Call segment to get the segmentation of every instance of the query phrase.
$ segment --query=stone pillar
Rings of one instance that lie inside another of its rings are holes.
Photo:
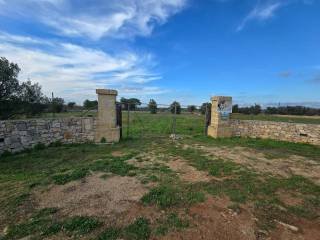
[[[96,131],[95,136],[95,142],[100,142],[104,138],[108,142],[119,142],[120,138],[120,128],[116,124],[116,98],[117,94],[118,94],[116,90],[102,89],[97,89],[96,92],[98,95],[98,114]]]
[[[211,98],[212,103],[211,116],[211,123],[209,127],[208,128],[208,135],[215,138],[231,137],[232,135],[232,130],[230,124],[230,116],[232,112],[232,97],[220,96],[215,96]]]

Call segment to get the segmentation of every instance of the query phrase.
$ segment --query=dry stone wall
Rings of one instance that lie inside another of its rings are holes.
[[[31,148],[37,144],[40,143],[47,145],[54,142],[59,141],[63,143],[78,143],[94,141],[96,126],[96,118],[82,118],[78,117],[76,118],[50,119],[13,120],[15,121],[0,121],[0,154],[5,151],[16,152]]]
[[[245,137],[258,138],[273,139],[277,140],[295,142],[308,143],[316,145],[320,145],[320,124],[308,124],[294,123],[278,122],[268,121],[246,120],[231,120],[232,134],[234,136]]]

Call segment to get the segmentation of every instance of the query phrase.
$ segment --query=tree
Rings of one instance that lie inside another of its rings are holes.
[[[33,116],[40,113],[44,111],[49,101],[48,100],[44,95],[41,90],[41,86],[38,83],[32,84],[31,81],[26,81],[28,82],[23,82],[20,86],[19,95],[20,105],[23,113],[29,116]]]
[[[75,107],[76,103],[74,102],[69,102],[67,105],[69,109],[73,109]]]
[[[233,105],[232,110],[233,113],[239,113],[239,108],[238,104],[234,104],[236,105]]]
[[[0,101],[7,100],[11,100],[17,96],[20,88],[18,79],[17,78],[20,71],[20,69],[18,65],[14,63],[10,63],[6,58],[2,57],[0,59]]]
[[[170,110],[172,114],[177,113],[175,114],[180,114],[181,112],[181,106],[179,102],[174,101],[170,106]]]
[[[152,98],[149,102],[148,107],[151,114],[156,114],[157,112],[157,104],[155,100],[153,99]]]
[[[251,110],[250,113],[256,115],[257,115],[261,113],[261,106],[257,104],[256,104],[249,109]]]
[[[59,113],[63,111],[64,107],[64,99],[62,98],[55,97],[57,98],[53,98],[51,104],[51,111],[54,113]]]
[[[192,113],[196,111],[196,106],[192,105],[189,105],[188,108],[188,112]]]
[[[131,98],[127,99],[123,97],[122,97],[120,101],[123,105],[124,106],[124,110],[128,110],[128,108],[133,111],[137,109],[135,108],[140,105],[141,105],[141,101],[139,99],[135,98]]]
[[[96,100],[91,101],[87,99],[86,99],[83,104],[84,108],[89,110],[90,109],[97,109],[98,105],[98,101]]]
[[[206,111],[209,113],[211,113],[211,103],[207,102],[208,103],[203,103],[200,110],[203,115],[207,112]]]
[[[41,91],[41,87],[38,83],[32,84],[31,81],[24,82],[20,84],[17,78],[20,71],[20,69],[18,65],[14,63],[10,63],[7,59],[2,57],[0,60],[0,119],[6,119],[10,118],[15,115],[19,114],[34,115],[44,111],[47,106],[48,101]]]

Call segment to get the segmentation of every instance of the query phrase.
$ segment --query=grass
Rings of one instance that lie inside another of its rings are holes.
[[[143,217],[139,217],[131,224],[125,227],[121,228],[110,227],[108,228],[100,234],[97,238],[97,240],[115,240],[121,238],[121,239],[132,240],[147,240],[149,239],[151,234],[150,221],[147,219]]]
[[[275,218],[289,223],[292,216],[296,216],[311,219],[315,219],[319,217],[320,207],[320,186],[316,184],[304,177],[295,175],[285,178],[277,177],[255,172],[233,162],[206,156],[201,150],[187,148],[185,149],[176,146],[172,146],[167,149],[172,156],[179,156],[197,169],[202,171],[206,171],[210,174],[216,177],[220,177],[231,176],[220,181],[213,181],[205,183],[198,183],[194,188],[201,192],[201,190],[215,196],[228,196],[235,206],[251,201],[255,204],[255,211],[259,219],[262,229],[269,229],[275,226]],[[295,206],[288,206],[280,200],[279,191],[288,192],[294,192],[304,196],[304,204]],[[169,195],[172,197],[174,193],[169,192],[166,194],[155,194],[154,198],[161,200],[161,195]],[[235,144],[230,140],[225,140],[217,140],[219,145],[220,143],[226,141],[230,144]],[[294,149],[304,148],[306,146],[298,144]],[[262,147],[262,143],[256,143],[256,146]],[[266,141],[269,145],[274,146],[270,141]],[[286,151],[293,151],[290,148]],[[282,210],[287,208],[287,212]],[[213,141],[210,138],[208,142]]]
[[[129,131],[129,137],[145,137],[149,136],[156,137],[156,136],[161,137],[170,135],[172,133],[173,119],[173,114],[169,113],[163,113],[151,114],[147,112],[130,112]],[[203,134],[204,130],[204,116],[195,114],[183,113],[176,116],[176,134],[189,135]],[[126,112],[123,112],[123,131],[124,137],[128,137],[128,122]]]
[[[292,115],[294,116],[286,115],[282,115],[284,116],[278,115],[269,115],[265,114],[253,115],[242,114],[234,113],[232,115],[232,119],[247,120],[253,120],[266,121],[285,122],[295,123],[314,124],[320,124],[320,116],[308,117],[310,116],[300,116]]]
[[[159,206],[162,208],[167,208],[177,206],[187,206],[198,202],[202,202],[206,199],[204,193],[199,191],[191,185],[176,185],[169,184],[165,185],[161,185],[150,190],[151,191],[142,197],[141,201],[145,204],[154,204]]]
[[[171,231],[179,231],[190,226],[189,221],[182,219],[175,213],[170,213],[164,220],[160,220],[158,225],[155,231],[155,235],[163,236],[170,232]]]
[[[90,233],[92,231],[98,227],[102,225],[102,223],[98,220],[94,218],[90,217],[80,216],[75,216],[64,221],[62,224],[63,229],[70,233],[74,235],[81,235]]]
[[[83,178],[89,174],[89,173],[88,169],[82,168],[84,169],[78,169],[70,171],[66,173],[58,174],[52,176],[52,180],[53,179],[55,184],[57,184],[62,185],[67,183],[71,181],[77,180]]]
[[[87,234],[91,232],[102,225],[102,222],[96,219],[91,217],[81,216],[77,216],[70,218],[65,219],[64,221],[59,221],[52,216],[57,212],[57,209],[48,208],[50,209],[43,209],[26,221],[19,224],[10,225],[8,229],[7,233],[3,239],[18,239],[32,235],[42,239],[42,238],[53,235],[63,231],[68,235],[73,236],[78,236]]]
[[[305,218],[313,221],[319,217],[320,207],[320,187],[306,178],[293,175],[287,178],[255,172],[230,160],[209,156],[200,150],[181,147],[185,144],[198,144],[209,147],[231,147],[239,146],[251,148],[268,156],[271,165],[274,158],[287,158],[294,154],[320,162],[320,148],[312,145],[283,142],[270,140],[237,138],[225,139],[214,139],[201,136],[203,131],[203,116],[184,114],[177,117],[177,133],[182,134],[183,138],[176,143],[168,139],[168,135],[171,131],[172,114],[160,113],[155,116],[147,113],[133,113],[131,117],[130,133],[133,138],[124,140],[118,144],[112,145],[79,144],[63,145],[59,143],[53,144],[49,147],[37,146],[35,149],[17,154],[9,154],[0,157],[0,218],[4,220],[4,224],[0,222],[0,227],[9,226],[7,235],[2,239],[17,239],[31,235],[39,239],[60,234],[64,234],[76,238],[82,236],[91,239],[148,239],[157,236],[162,236],[171,231],[179,231],[193,225],[176,213],[180,210],[186,210],[194,204],[205,201],[207,195],[228,197],[232,202],[229,207],[235,212],[241,212],[243,205],[247,203],[253,206],[254,215],[259,219],[258,223],[259,228],[269,230],[276,225],[275,219],[289,223],[295,218]],[[45,189],[51,184],[64,184],[82,179],[96,172],[102,172],[105,179],[112,175],[127,176],[136,176],[144,184],[150,184],[150,191],[142,197],[141,202],[146,205],[158,207],[164,212],[158,221],[152,222],[145,218],[138,218],[131,224],[127,226],[109,226],[105,228],[98,218],[82,216],[74,217],[60,217],[58,209],[50,209],[36,210],[32,204],[33,192]],[[181,181],[178,174],[166,166],[166,161],[179,157],[198,170],[206,172],[220,181],[216,181],[197,183],[189,183]],[[303,197],[302,202],[294,206],[289,206],[281,201],[280,192],[293,192]],[[143,166],[137,167],[127,161],[133,158]],[[122,151],[125,156],[117,157],[113,156],[112,151]],[[167,138],[155,137],[151,140],[148,136],[159,135]],[[150,152],[151,159],[143,157]]]
[[[195,136],[192,142],[196,141],[200,142],[209,146],[226,146],[230,147],[239,146],[255,149],[264,153],[271,159],[274,158],[285,158],[291,155],[296,155],[305,157],[320,162],[320,148],[319,146],[302,143],[296,143],[266,139],[238,138],[240,137],[226,138],[220,138],[216,139],[208,137],[200,136]]]

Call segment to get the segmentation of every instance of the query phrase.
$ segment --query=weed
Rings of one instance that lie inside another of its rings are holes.
[[[146,204],[154,204],[158,205],[163,208],[166,208],[174,206],[183,206],[198,202],[203,202],[205,198],[203,193],[194,189],[193,189],[192,185],[187,185],[175,186],[167,184],[169,185],[161,185],[152,189],[152,190],[141,198],[142,202]]]
[[[90,165],[90,169],[94,171],[98,171],[109,172],[122,176],[132,175],[132,171],[136,169],[136,167],[126,162],[129,158],[127,157],[112,157],[105,159],[96,161]]]
[[[178,230],[189,227],[189,222],[186,220],[180,219],[178,215],[176,213],[172,213],[168,215],[164,221],[159,221],[160,225],[156,228],[155,233],[156,235],[160,235],[164,236],[165,235],[170,231],[174,230]]]
[[[86,234],[89,233],[98,227],[102,225],[102,224],[103,223],[96,219],[91,217],[80,216],[77,216],[70,218],[63,222],[63,228],[68,232],[78,235]]]
[[[5,239],[19,239],[30,235],[45,234],[51,234],[53,231],[53,229],[49,227],[53,224],[51,216],[55,213],[56,213],[57,209],[51,208],[46,208],[40,210],[34,214],[31,218],[24,222],[19,224],[9,226],[8,231],[4,238]]]
[[[88,169],[84,169],[86,168],[82,169],[77,169],[66,173],[53,175],[52,178],[56,184],[63,185],[71,181],[77,180],[83,178],[89,174],[89,173]]]
[[[106,143],[106,138],[104,137],[102,137],[100,141],[100,143]]]
[[[116,240],[120,237],[122,233],[122,229],[118,228],[114,228],[112,227],[105,230],[105,231],[98,236],[97,240]]]
[[[150,223],[148,219],[141,217],[137,219],[136,220],[136,221],[124,229],[124,234],[126,239],[135,240],[148,240],[151,234]]]

